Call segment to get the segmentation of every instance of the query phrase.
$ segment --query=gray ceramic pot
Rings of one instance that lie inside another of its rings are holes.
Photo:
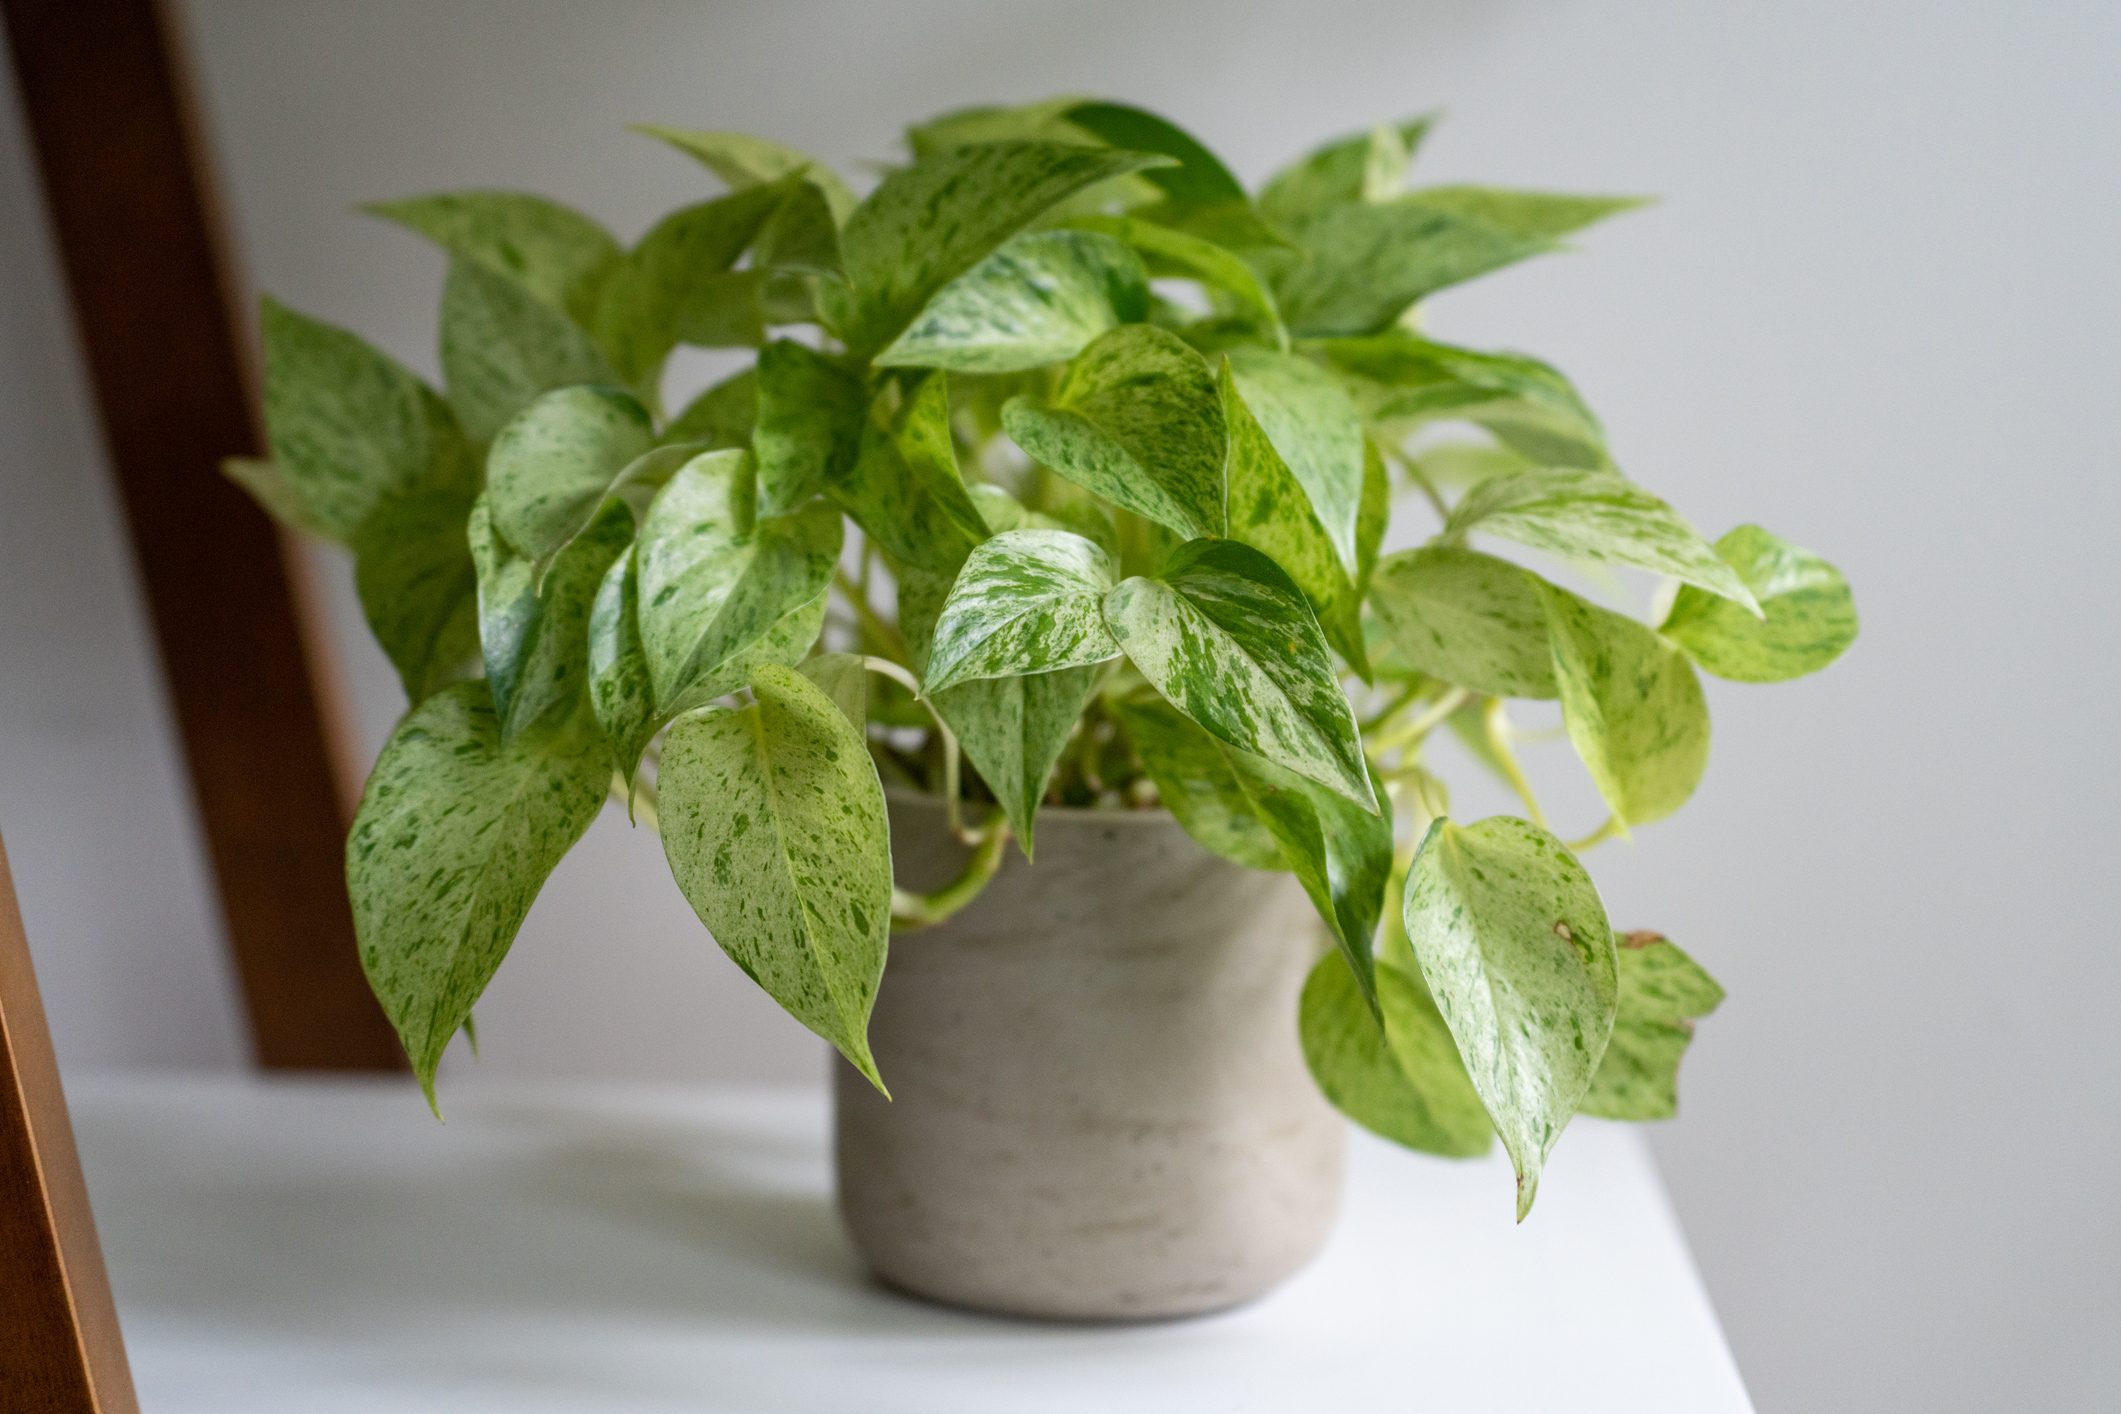
[[[1021,1315],[1078,1319],[1139,1319],[1209,1312],[1257,1297],[1297,1271],[1318,1249],[1338,1208],[1345,1126],[1317,1093],[1298,1049],[1297,1000],[1320,930],[1291,877],[1247,870],[1205,852],[1166,814],[1049,809],[1039,815],[1035,866],[1014,853],[979,899],[944,924],[896,936],[869,1034],[893,1101],[887,1102],[843,1062],[836,1065],[837,1163],[841,1210],[860,1255],[886,1283],[941,1302]],[[964,853],[947,835],[939,803],[914,797],[891,800],[893,849],[900,882],[924,890],[956,876]]]

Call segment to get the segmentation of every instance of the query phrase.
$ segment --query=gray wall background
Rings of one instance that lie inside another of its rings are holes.
[[[411,237],[350,214],[355,200],[474,185],[536,187],[605,216],[626,237],[710,186],[687,162],[621,130],[633,119],[761,130],[842,162],[886,156],[898,123],[961,102],[1079,90],[1135,99],[1173,114],[1254,178],[1320,136],[1440,105],[1450,116],[1422,163],[1426,178],[1663,193],[1664,205],[1589,235],[1585,254],[1546,260],[1434,302],[1444,336],[1541,352],[1572,373],[1607,419],[1622,463],[1712,532],[1754,518],[1840,562],[1860,591],[1865,639],[1832,674],[1781,688],[1710,687],[1719,741],[1707,784],[1686,813],[1590,858],[1618,923],[1663,928],[1703,957],[1732,993],[1689,1059],[1685,1118],[1657,1130],[1656,1149],[1741,1363],[1765,1409],[2094,1409],[2121,1403],[2121,1300],[2117,880],[2107,828],[2116,793],[2117,476],[2109,429],[2121,376],[2121,9],[2098,3],[1441,3],[552,3],[198,0],[182,5],[248,277],[431,372],[439,261]],[[244,1052],[194,830],[13,101],[0,105],[0,809],[63,1056],[77,1066],[239,1066]],[[670,885],[654,843],[608,816],[555,877],[480,1014],[491,1073],[817,1079],[819,1050],[718,956]],[[360,634],[342,565],[326,560],[364,736],[379,742],[397,709],[392,681]]]

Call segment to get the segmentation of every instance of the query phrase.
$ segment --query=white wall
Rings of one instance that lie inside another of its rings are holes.
[[[409,237],[348,214],[355,200],[467,185],[533,186],[599,212],[625,234],[708,187],[684,161],[621,129],[631,119],[759,129],[841,161],[887,154],[896,124],[961,101],[1105,92],[1170,111],[1253,176],[1318,136],[1441,104],[1451,115],[1423,164],[1431,177],[1664,193],[1664,206],[1588,236],[1585,255],[1549,260],[1435,302],[1441,333],[1542,352],[1572,372],[1607,418],[1623,464],[1713,530],[1754,518],[1838,560],[1860,590],[1865,639],[1829,676],[1781,688],[1712,687],[1718,750],[1704,790],[1684,815],[1590,859],[1618,921],[1681,938],[1731,989],[1688,1064],[1686,1117],[1658,1131],[1658,1152],[1743,1366],[1765,1409],[2099,1409],[2121,1402],[2118,1029],[2120,890],[2103,833],[2121,776],[2112,744],[2121,495],[2107,433],[2121,372],[2120,10],[2090,3],[1454,3],[624,4],[194,0],[186,7],[244,252],[256,282],[431,369],[438,260]],[[11,272],[1,324],[0,801],[63,1048],[85,1061],[228,1062],[232,1013],[108,494],[99,482],[12,113],[0,117],[0,253]],[[647,841],[607,819],[556,878],[481,1013],[488,1070],[649,1075],[815,1075],[818,1054],[704,942]],[[366,732],[379,739],[395,709],[389,677],[349,628]]]

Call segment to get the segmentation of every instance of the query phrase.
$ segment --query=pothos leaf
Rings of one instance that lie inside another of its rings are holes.
[[[862,736],[821,688],[791,668],[765,663],[752,676],[753,701],[747,706],[688,715],[671,728],[658,775],[664,848],[678,885],[724,951],[796,1019],[830,1042],[879,1089],[884,1089],[865,1036],[888,946],[892,874],[883,792]]]
[[[396,669],[409,702],[418,703],[448,683],[463,677],[479,655],[476,573],[466,532],[474,497],[465,485],[409,491],[386,499],[370,512],[353,540],[357,592],[369,627]]]
[[[1356,567],[1356,529],[1363,483],[1364,433],[1354,405],[1332,376],[1305,358],[1254,348],[1239,348],[1227,355],[1239,392],[1275,450],[1302,487],[1348,572]]]
[[[790,340],[778,340],[762,351],[757,362],[757,422],[753,435],[764,512],[772,515],[793,509],[846,473],[857,457],[868,404],[860,376],[837,359]]]
[[[1518,1175],[1516,1213],[1521,1222],[1533,1203],[1543,1162],[1592,1082],[1607,1046],[1617,1008],[1618,980],[1614,941],[1602,904],[1587,875],[1558,839],[1523,820],[1494,817],[1463,827],[1441,817],[1432,824],[1410,869],[1404,900],[1404,925],[1422,974]]]
[[[1263,330],[1278,347],[1286,347],[1288,340],[1274,296],[1259,274],[1234,252],[1200,236],[1135,217],[1091,213],[1073,216],[1067,221],[1070,228],[1104,234],[1124,242],[1140,254],[1152,276],[1185,278],[1229,297],[1240,312]]]
[[[1487,1152],[1495,1132],[1436,1007],[1419,981],[1400,968],[1380,963],[1376,977],[1383,1020],[1366,1005],[1353,973],[1338,954],[1321,956],[1304,985],[1299,1012],[1299,1032],[1307,1064],[1323,1095],[1342,1113],[1373,1132],[1413,1149],[1453,1157],[1474,1157]]]
[[[1110,558],[1095,543],[1066,531],[1026,529],[995,535],[974,548],[956,577],[933,632],[924,682],[930,692],[975,679],[1017,676],[1100,663],[1118,655],[1119,650],[1102,622],[1102,603],[1116,575]]]
[[[868,670],[861,655],[847,652],[828,652],[815,655],[796,665],[798,671],[827,695],[859,733],[867,728]]]
[[[619,376],[599,346],[562,311],[540,299],[529,287],[480,263],[462,258],[453,260],[444,287],[441,318],[441,362],[449,398],[470,438],[485,443],[514,415],[544,393],[562,387],[619,383]]]
[[[1434,546],[1389,555],[1377,564],[1367,598],[1403,661],[1422,673],[1483,694],[1538,699],[1557,697],[1546,610],[1537,575],[1509,562],[1458,547]]]
[[[1642,1120],[1669,1118],[1677,1113],[1677,1069],[1694,1033],[1694,1020],[1713,1011],[1723,999],[1723,989],[1685,953],[1656,932],[1631,932],[1618,939],[1619,1001],[1611,1042],[1578,1112],[1611,1119]]]
[[[754,368],[746,368],[702,391],[672,419],[663,436],[670,443],[702,442],[709,450],[750,446],[757,420],[757,376]]]
[[[860,442],[851,467],[827,487],[834,501],[894,560],[942,574],[953,574],[988,531],[959,469],[950,426],[947,379],[933,373],[907,389],[895,415],[888,410],[890,388],[883,389],[861,427]]]
[[[1705,669],[1721,677],[1744,682],[1782,682],[1831,665],[1855,640],[1858,629],[1857,613],[1847,582],[1830,563],[1754,525],[1738,526],[1715,543],[1716,554],[1746,583],[1765,615],[1757,620],[1726,600],[1683,585],[1660,631]]]
[[[1379,124],[1366,131],[1331,141],[1272,176],[1261,190],[1259,204],[1263,214],[1271,221],[1298,223],[1326,208],[1359,202],[1384,200],[1399,195],[1409,161],[1434,123],[1434,116],[1423,116],[1393,124]]]
[[[347,845],[347,873],[362,964],[374,992],[396,1029],[431,1105],[439,1058],[504,957],[545,878],[595,818],[607,793],[609,762],[573,719],[560,717],[511,739],[505,738],[483,681],[449,686],[420,704],[400,723],[369,778]]]
[[[1165,809],[1169,810],[1193,839],[1218,855],[1255,870],[1278,870],[1288,868],[1280,843],[1252,806],[1226,747],[1161,699],[1144,697],[1122,701],[1115,709]]]
[[[633,130],[662,140],[706,165],[733,190],[771,183],[790,176],[799,176],[819,186],[836,222],[844,222],[856,201],[843,179],[810,155],[770,139],[735,132],[687,130],[652,124],[638,124]]]
[[[1111,237],[1080,230],[1056,230],[1018,235],[936,294],[874,362],[881,366],[930,367],[968,373],[1006,373],[1066,361],[1101,333],[1119,324],[1143,321],[1148,310],[1148,275],[1132,249]]]
[[[594,600],[610,565],[624,551],[631,536],[631,518],[622,506],[613,505],[560,555],[541,588],[533,564],[503,543],[493,528],[484,497],[472,510],[468,528],[471,551],[477,572],[479,638],[495,709],[505,738],[511,738],[554,711],[581,701],[588,679],[588,626]]]
[[[1555,240],[1610,217],[1648,204],[1648,198],[1563,194],[1466,185],[1430,187],[1411,193],[1409,199],[1425,207],[1459,216],[1527,240]]]
[[[1276,298],[1293,333],[1322,336],[1368,334],[1390,327],[1410,307],[1429,294],[1549,249],[1550,241],[1517,235],[1443,209],[1400,198],[1385,202],[1337,205],[1285,223],[1301,250],[1301,258],[1274,261]]]
[[[420,233],[451,253],[519,282],[540,300],[586,325],[592,316],[601,283],[623,254],[616,241],[597,222],[577,211],[538,195],[504,191],[474,191],[431,195],[365,205],[362,210]]]
[[[638,622],[637,546],[630,546],[610,565],[597,589],[587,626],[587,660],[591,706],[617,771],[627,783],[629,796],[644,749],[666,719],[657,712],[654,691]]]
[[[1259,551],[1233,541],[1196,540],[1177,549],[1156,578],[1130,577],[1112,590],[1105,603],[1106,625],[1133,663],[1170,703],[1217,738],[1342,793],[1367,811],[1376,809],[1352,711],[1338,683],[1316,618],[1289,576]]]
[[[593,327],[617,369],[618,378],[652,400],[664,360],[679,342],[717,346],[757,344],[762,340],[763,321],[758,306],[761,272],[739,272],[731,269],[794,187],[791,182],[748,187],[671,213],[647,232],[606,280]]]
[[[652,417],[631,395],[611,387],[567,387],[541,395],[513,417],[495,436],[488,456],[486,500],[493,528],[516,553],[533,561],[546,561],[584,528],[606,499],[623,470],[654,446]]]

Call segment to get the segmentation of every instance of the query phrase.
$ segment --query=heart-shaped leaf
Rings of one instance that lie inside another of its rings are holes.
[[[1429,187],[1410,193],[1408,199],[1426,208],[1447,212],[1527,240],[1553,241],[1611,217],[1649,204],[1645,197],[1564,194],[1467,185]]]
[[[1230,750],[1161,699],[1146,697],[1120,702],[1116,712],[1158,793],[1161,806],[1170,811],[1192,838],[1216,854],[1252,869],[1281,870],[1289,867],[1275,834],[1259,815],[1234,766]]]
[[[882,788],[861,734],[819,687],[791,668],[765,663],[751,678],[754,700],[743,708],[711,710],[687,716],[671,727],[658,775],[664,849],[678,885],[723,950],[791,1015],[831,1043],[882,1090],[865,1032],[886,958],[893,874]]]
[[[1371,129],[1326,143],[1271,177],[1260,191],[1259,206],[1270,221],[1298,224],[1328,207],[1385,200],[1399,195],[1409,162],[1435,121],[1430,115],[1391,124],[1377,124]]]
[[[480,655],[475,569],[466,528],[474,502],[468,487],[456,486],[402,493],[386,499],[370,512],[354,539],[356,588],[370,629],[396,669],[409,702],[418,703],[448,683],[463,677]]]
[[[1273,294],[1255,270],[1234,252],[1203,237],[1136,217],[1092,214],[1069,217],[1070,228],[1104,234],[1126,243],[1142,257],[1151,276],[1189,279],[1230,298],[1278,347],[1287,347],[1288,339]]]
[[[1724,998],[1723,989],[1683,951],[1655,932],[1632,932],[1618,939],[1619,1003],[1611,1041],[1588,1093],[1578,1107],[1580,1113],[1613,1119],[1646,1120],[1669,1118],[1677,1113],[1677,1070],[1694,1031],[1694,1020],[1712,1012]]]
[[[1216,377],[1202,356],[1172,333],[1148,324],[1116,327],[1089,345],[1070,365],[1054,399],[1047,405],[1019,396],[1004,406],[1003,421],[1008,435],[1034,459],[1095,494],[1192,539],[1225,533],[1224,481],[1227,435]]]
[[[1410,868],[1404,899],[1404,925],[1425,981],[1517,1173],[1517,1214],[1520,1222],[1531,1208],[1545,1158],[1592,1083],[1612,1030],[1619,993],[1614,940],[1601,902],[1587,875],[1559,839],[1521,819],[1494,817],[1463,827],[1441,817],[1432,824]]]
[[[1414,304],[1432,293],[1550,249],[1550,241],[1522,237],[1446,210],[1401,198],[1385,202],[1338,205],[1284,223],[1301,253],[1266,263],[1276,271],[1275,292],[1284,317],[1295,334],[1326,336],[1370,334],[1389,328]]]
[[[452,261],[444,287],[441,318],[441,362],[448,394],[468,436],[481,443],[491,440],[505,424],[544,392],[572,386],[617,384],[622,379],[598,344],[562,311],[539,298],[528,286],[481,263],[460,257]]]
[[[1707,671],[1738,682],[1777,682],[1815,672],[1833,663],[1855,640],[1858,629],[1856,609],[1846,580],[1830,563],[1755,526],[1739,526],[1716,542],[1715,551],[1750,588],[1765,617],[1756,619],[1727,601],[1687,586],[1682,587],[1660,631]]]
[[[862,426],[859,448],[851,468],[828,488],[833,499],[892,560],[951,576],[987,533],[987,526],[962,477],[952,439],[946,376],[934,373],[907,391],[896,416],[887,415],[885,393]]]
[[[749,367],[705,389],[672,418],[663,436],[670,443],[701,443],[707,450],[750,446],[757,420],[758,387],[755,369]]]
[[[1420,338],[1401,329],[1367,337],[1318,341],[1313,346],[1348,383],[1364,416],[1374,421],[1406,426],[1437,420],[1474,422],[1532,460],[1558,466],[1596,468],[1606,465],[1603,428],[1568,380],[1551,366],[1523,355],[1475,351]]]
[[[1283,571],[1259,551],[1233,541],[1203,539],[1179,547],[1156,578],[1132,577],[1119,584],[1105,600],[1105,622],[1122,649],[1164,698],[1217,738],[1339,792],[1369,811],[1376,809],[1352,711],[1336,677],[1322,632],[1302,593]]]
[[[1117,656],[1119,649],[1102,622],[1102,605],[1116,578],[1111,559],[1095,543],[1066,531],[1027,529],[997,535],[976,546],[960,569],[934,629],[924,684],[932,692],[969,680],[1023,675],[1096,664]]]
[[[840,361],[790,340],[778,340],[762,351],[757,362],[757,421],[752,440],[757,459],[763,513],[776,514],[793,509],[846,474],[858,455],[868,404],[860,376]]]
[[[586,325],[593,316],[601,284],[623,254],[616,241],[594,220],[573,209],[534,194],[501,191],[474,191],[431,195],[367,205],[362,210],[416,231],[451,253],[519,282],[540,300]]]
[[[1233,349],[1227,358],[1245,405],[1302,488],[1349,572],[1356,566],[1356,528],[1363,483],[1364,435],[1354,404],[1332,376],[1305,358],[1254,348]]]
[[[810,155],[770,139],[735,132],[687,130],[642,123],[633,130],[657,138],[690,155],[714,172],[733,190],[767,184],[798,175],[817,185],[824,195],[836,222],[844,222],[856,203],[844,180]]]
[[[1458,547],[1433,546],[1384,557],[1372,576],[1368,599],[1403,662],[1424,674],[1487,695],[1543,699],[1557,696],[1545,605],[1536,575],[1509,562]]]
[[[431,1105],[438,1060],[502,961],[544,880],[599,813],[610,781],[609,763],[593,739],[568,717],[505,740],[484,681],[446,687],[402,719],[369,779],[347,844],[347,873],[362,964],[376,995],[397,1031]]]
[[[631,518],[622,506],[613,505],[559,556],[541,587],[533,563],[512,551],[495,533],[484,497],[469,516],[468,537],[477,575],[479,639],[495,709],[505,738],[511,738],[555,710],[580,702],[588,680],[588,625],[596,595],[610,565],[626,548],[632,532]]]
[[[763,273],[732,270],[797,183],[789,181],[748,187],[723,197],[680,209],[654,225],[614,269],[604,285],[593,328],[617,368],[620,381],[651,398],[665,359],[679,342],[710,346],[755,345],[764,338],[758,291]]]
[[[1018,235],[937,293],[875,361],[878,365],[926,367],[987,374],[1017,371],[1070,360],[1094,338],[1117,324],[1143,321],[1148,311],[1148,277],[1139,257],[1126,245],[1109,236],[1078,230],[1053,230]]]
[[[534,562],[546,562],[590,522],[625,470],[655,444],[652,418],[636,399],[617,388],[580,386],[557,389],[536,398],[497,432],[488,455],[486,501],[494,530],[518,554]]]
[[[1416,1150],[1452,1157],[1474,1157],[1488,1152],[1495,1131],[1437,1008],[1418,979],[1397,966],[1379,965],[1376,980],[1383,1021],[1367,1004],[1354,976],[1342,957],[1331,953],[1318,960],[1304,986],[1299,1009],[1299,1032],[1307,1064],[1326,1099],[1348,1117],[1381,1136]]]

